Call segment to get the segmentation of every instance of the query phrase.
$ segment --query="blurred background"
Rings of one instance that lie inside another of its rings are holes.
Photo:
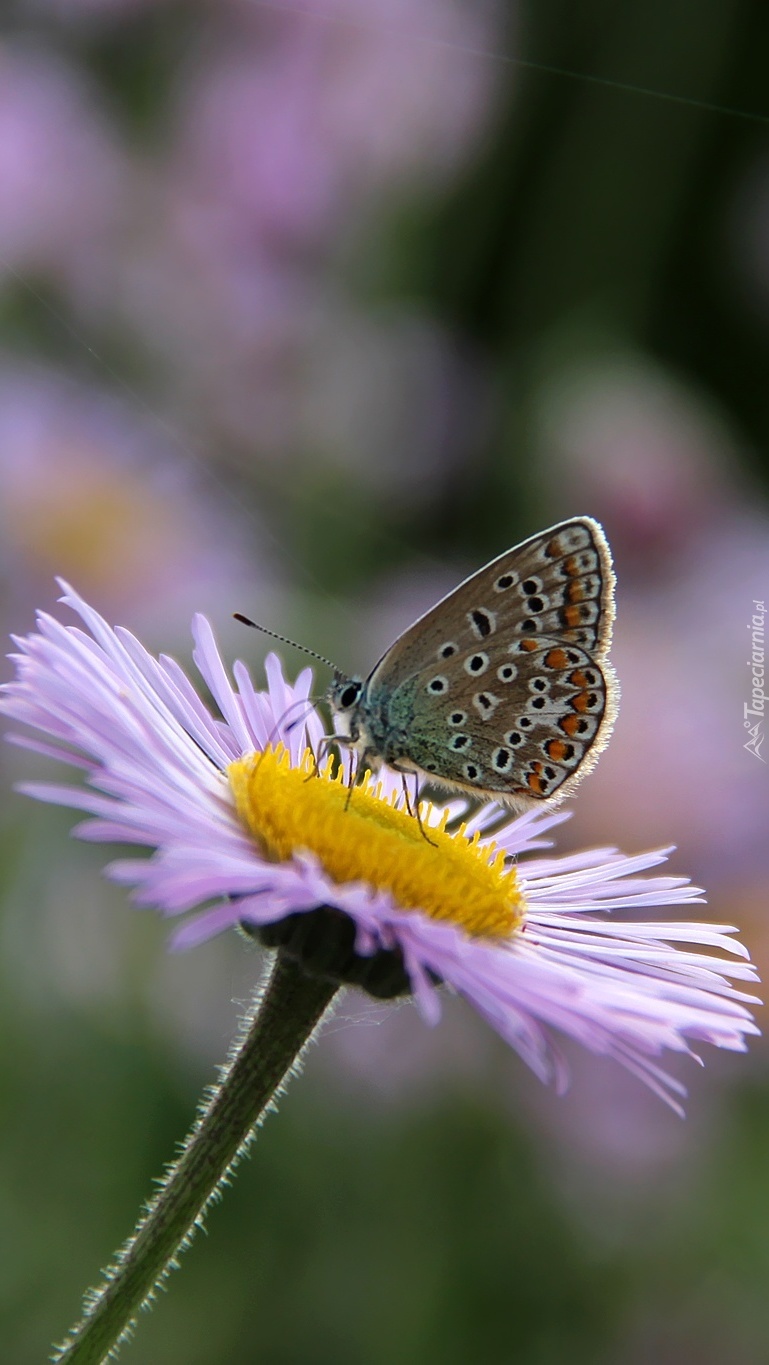
[[[5,0],[0,27],[0,628],[26,632],[63,573],[106,615],[188,664],[190,615],[206,610],[226,653],[262,666],[263,644],[230,620],[239,609],[364,673],[401,628],[486,559],[561,517],[588,512],[605,523],[619,574],[616,650],[623,703],[612,744],[580,791],[558,847],[615,842],[628,852],[675,843],[672,868],[706,887],[713,919],[734,923],[767,973],[768,767],[744,748],[750,615],[769,594],[769,11],[763,0],[301,0]],[[161,1365],[465,1365],[761,1363],[769,1359],[769,1065],[765,1045],[679,1070],[692,1092],[684,1123],[616,1068],[573,1052],[573,1089],[559,1101],[466,1008],[449,1001],[441,1028],[428,1031],[408,1004],[382,1010],[349,995],[238,1177],[124,1358]],[[181,957],[165,953],[165,928],[99,877],[109,851],[69,841],[70,817],[12,794],[31,759],[5,746],[2,762],[0,989],[0,1324],[8,1365],[36,1365],[77,1314],[81,1292],[132,1226],[138,1206],[184,1132],[262,969],[259,954],[232,935]]]

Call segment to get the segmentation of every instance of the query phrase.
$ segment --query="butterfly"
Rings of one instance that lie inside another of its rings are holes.
[[[520,811],[568,794],[592,767],[608,741],[617,711],[619,688],[608,656],[614,617],[614,575],[610,550],[601,525],[590,517],[579,517],[561,523],[515,546],[470,576],[397,638],[365,679],[336,672],[327,696],[343,740],[358,753],[358,768],[376,771],[381,764],[439,785],[498,800]]]

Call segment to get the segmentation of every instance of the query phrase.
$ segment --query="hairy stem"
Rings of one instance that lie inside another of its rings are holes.
[[[224,1182],[255,1136],[255,1131],[296,1064],[337,990],[335,983],[306,974],[293,960],[279,953],[270,980],[251,1008],[217,1086],[206,1096],[198,1118],[176,1162],[169,1169],[156,1196],[148,1204],[133,1235],[106,1270],[104,1284],[86,1295],[84,1315],[52,1358],[61,1365],[96,1365],[113,1355],[132,1330],[138,1311],[152,1299],[154,1292],[170,1270],[177,1266],[177,1254],[188,1245],[210,1202],[217,1197]]]

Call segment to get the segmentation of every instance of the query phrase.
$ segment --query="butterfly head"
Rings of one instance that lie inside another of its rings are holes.
[[[335,716],[339,717],[347,732],[353,739],[357,738],[355,719],[355,713],[364,690],[364,680],[358,676],[348,677],[336,671],[333,681],[326,694],[326,698]]]

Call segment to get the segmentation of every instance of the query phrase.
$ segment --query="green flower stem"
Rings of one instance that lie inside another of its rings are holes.
[[[104,1285],[86,1295],[84,1315],[53,1358],[61,1365],[96,1365],[117,1352],[117,1347],[130,1333],[137,1315],[176,1263],[177,1254],[188,1245],[210,1202],[217,1196],[224,1181],[254,1137],[256,1129],[294,1067],[336,992],[336,983],[306,974],[295,961],[278,953],[271,979],[250,1011],[217,1087],[209,1095],[176,1163],[169,1170],[157,1195],[150,1202],[133,1235],[106,1271]]]

